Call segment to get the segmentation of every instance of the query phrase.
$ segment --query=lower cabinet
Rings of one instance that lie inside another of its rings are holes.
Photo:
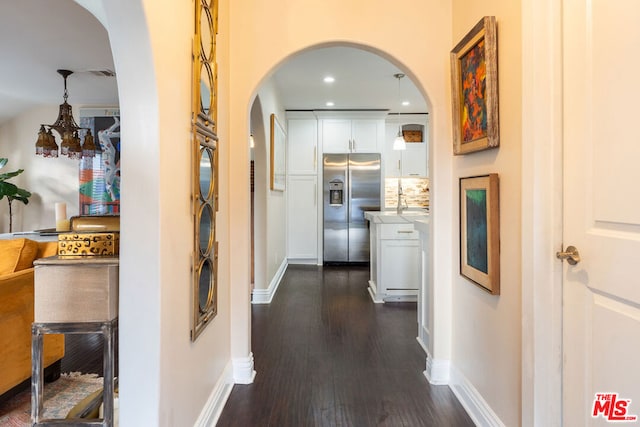
[[[419,286],[419,255],[420,247],[418,239],[413,240],[381,240],[381,257],[383,261],[381,264],[381,288],[382,292],[385,296],[385,300],[392,300],[398,297],[406,297],[408,296],[417,297]]]
[[[395,224],[370,224],[377,229],[373,230],[371,248],[376,253],[372,257],[370,292],[375,302],[394,301],[413,301],[417,300],[420,283],[420,249],[419,234],[411,223]]]
[[[318,253],[317,248],[318,236],[317,177],[313,175],[291,175],[288,177],[287,190],[287,257],[290,262],[311,263],[317,263]]]

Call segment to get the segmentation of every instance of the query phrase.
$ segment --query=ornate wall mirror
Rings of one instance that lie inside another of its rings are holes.
[[[217,83],[216,44],[218,0],[195,0],[195,31],[192,64],[193,75],[192,92],[192,134],[191,138],[192,158],[192,207],[194,227],[194,235],[192,293],[193,304],[192,309],[193,318],[191,332],[192,342],[196,339],[217,313],[217,285],[218,247],[216,239],[216,219],[218,191],[218,140],[216,128],[217,108]]]

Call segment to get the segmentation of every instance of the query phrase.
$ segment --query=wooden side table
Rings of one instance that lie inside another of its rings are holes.
[[[65,425],[70,426],[113,426],[115,354],[115,338],[117,327],[118,301],[118,283],[119,261],[117,257],[80,257],[74,258],[53,256],[35,261],[35,281],[34,322],[32,326],[32,408],[31,417],[33,426]],[[43,333],[101,333],[104,337],[104,400],[104,419],[71,419],[67,420],[41,419],[43,407]]]

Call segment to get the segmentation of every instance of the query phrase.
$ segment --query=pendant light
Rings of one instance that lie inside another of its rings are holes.
[[[398,81],[398,124],[398,133],[394,140],[393,145],[393,150],[406,150],[406,142],[403,136],[400,121],[400,116],[401,94],[400,87],[401,83],[401,79],[405,77],[405,74],[401,73],[394,74],[394,76]]]

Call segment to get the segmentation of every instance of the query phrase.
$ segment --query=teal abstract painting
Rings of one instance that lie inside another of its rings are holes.
[[[470,189],[466,191],[466,219],[467,239],[466,243],[467,257],[467,264],[476,269],[486,274],[488,273],[488,250],[487,227],[487,193],[486,189]]]

